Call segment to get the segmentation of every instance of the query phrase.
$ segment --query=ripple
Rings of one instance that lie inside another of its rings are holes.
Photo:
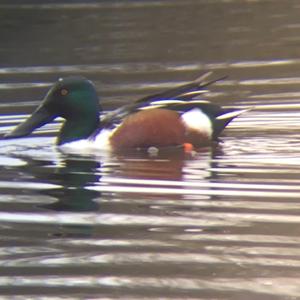
[[[300,283],[299,279],[288,277],[261,277],[245,279],[229,278],[216,278],[213,280],[181,278],[182,277],[173,278],[161,276],[157,277],[151,277],[145,276],[141,277],[119,276],[62,276],[59,278],[56,276],[1,276],[0,281],[0,286],[19,287],[50,287],[54,288],[69,287],[77,287],[82,289],[91,288],[97,288],[112,287],[136,289],[137,288],[165,289],[167,288],[175,293],[189,290],[200,291],[211,290],[221,292],[239,292],[243,291],[252,294],[259,293],[265,295],[271,295],[297,297],[300,291],[299,287]]]
[[[192,233],[190,234],[179,234],[172,236],[176,239],[188,241],[194,241],[198,242],[205,241],[219,242],[229,244],[244,243],[251,244],[265,244],[263,245],[269,244],[275,247],[290,245],[298,245],[300,242],[300,238],[296,236],[291,236],[275,235],[277,234],[271,235],[267,235],[262,233],[258,235],[254,234],[225,234],[227,233],[221,234],[204,234],[206,233],[196,234]]]
[[[164,194],[173,195],[202,195],[216,196],[218,195],[223,196],[242,197],[240,196],[249,197],[257,197],[280,198],[285,198],[285,197],[297,199],[300,197],[300,192],[278,191],[250,191],[220,190],[198,189],[184,189],[172,188],[152,187],[121,186],[119,185],[107,186],[97,186],[87,187],[87,189],[96,191],[100,192],[121,193],[128,193],[151,194],[155,194],[166,195]]]
[[[0,220],[3,222],[27,224],[25,223],[44,224],[53,224],[70,225],[74,224],[91,225],[119,225],[142,226],[147,226],[151,227],[156,226],[169,226],[173,227],[192,226],[231,226],[235,225],[238,226],[238,222],[233,219],[229,220],[222,218],[212,216],[201,220],[197,219],[181,217],[180,216],[176,217],[169,216],[169,217],[150,216],[119,214],[101,214],[101,215],[89,213],[76,213],[76,219],[73,213],[62,213],[58,214],[50,213],[37,214],[33,213],[18,213],[0,212]]]

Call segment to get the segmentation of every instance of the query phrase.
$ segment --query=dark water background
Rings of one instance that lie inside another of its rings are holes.
[[[59,122],[48,126],[27,139],[0,141],[0,299],[219,299],[300,299],[300,43],[300,2],[291,0],[242,0],[91,1],[2,1],[0,5],[0,134],[7,132],[35,108],[51,84],[60,77],[75,74],[83,75],[94,81],[104,107],[108,110],[143,96],[191,80],[208,71],[213,71],[218,76],[229,75],[226,79],[213,86],[205,98],[223,106],[256,107],[234,121],[223,134],[220,144],[203,149],[194,155],[163,153],[156,157],[139,154],[113,155],[102,153],[91,155],[69,155],[60,153],[53,145]]]

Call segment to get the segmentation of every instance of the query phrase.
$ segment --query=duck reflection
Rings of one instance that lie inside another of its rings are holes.
[[[19,168],[19,172],[22,173],[31,181],[53,185],[57,186],[57,188],[36,189],[31,191],[33,197],[38,200],[39,195],[46,196],[47,204],[38,203],[31,209],[36,210],[43,211],[39,213],[57,212],[57,223],[51,225],[48,229],[48,235],[55,237],[90,237],[93,233],[93,226],[89,224],[83,224],[80,219],[84,213],[96,213],[100,208],[100,202],[101,192],[90,190],[85,187],[93,185],[100,180],[99,170],[101,165],[99,161],[91,157],[75,156],[73,155],[63,156],[59,155],[58,159],[53,160],[34,158],[26,158],[26,165]],[[74,213],[74,220],[78,220],[78,222],[73,222],[69,224],[58,220],[70,217],[70,213]],[[81,216],[76,217],[77,212]],[[44,196],[41,201],[44,201]]]
[[[174,151],[174,149],[164,149],[157,154],[152,156],[150,156],[143,152],[129,152],[117,155],[118,167],[115,171],[115,175],[119,177],[138,179],[148,179],[171,180],[182,180],[183,173],[183,169],[185,161],[186,155],[182,149],[178,149]]]
[[[100,162],[90,159],[85,159],[81,157],[70,157],[61,161],[59,166],[55,168],[53,173],[47,173],[48,181],[50,181],[61,186],[60,188],[41,191],[41,193],[48,195],[58,200],[56,202],[44,205],[41,207],[57,211],[81,212],[96,211],[99,209],[99,203],[93,200],[101,196],[100,192],[98,192],[86,189],[86,185],[92,185],[100,180],[100,176],[97,171],[100,167]]]
[[[131,215],[133,210],[147,216],[156,199],[160,201],[166,200],[166,204],[162,204],[160,208],[164,211],[170,203],[176,203],[173,209],[178,213],[190,209],[184,204],[180,204],[181,200],[191,199],[191,195],[185,191],[193,191],[193,198],[207,199],[211,196],[195,195],[193,189],[198,190],[198,186],[193,183],[200,183],[200,190],[203,184],[214,179],[216,175],[211,168],[214,162],[213,158],[216,152],[214,147],[200,149],[195,153],[185,153],[182,149],[178,151],[164,150],[153,156],[143,152],[121,153],[123,154],[112,153],[104,156],[80,155],[55,153],[59,156],[50,159],[26,158],[26,165],[21,166],[19,171],[23,172],[30,181],[45,183],[52,185],[49,189],[35,190],[31,191],[32,194],[48,196],[41,198],[40,203],[36,204],[34,208],[45,214],[50,213],[51,217],[58,220],[56,224],[51,224],[47,229],[48,235],[57,238],[65,237],[80,238],[87,238],[109,229],[100,222],[102,215],[109,214],[118,220],[124,215]],[[207,209],[200,206],[199,210]],[[208,185],[207,189],[213,188]]]
[[[213,156],[215,155],[215,147],[204,147],[197,150],[197,152],[184,152],[181,148],[174,152],[174,149],[166,149],[160,152],[157,156],[151,157],[147,156],[143,153],[138,154],[134,153],[126,153],[126,155],[119,155],[118,159],[120,163],[118,173],[118,177],[145,180],[161,180],[181,182],[186,180],[192,178],[195,170],[197,180],[206,180],[212,177],[210,170]]]
[[[112,193],[114,192],[114,182],[118,182],[119,179],[127,179],[131,180],[138,179],[140,185],[143,181],[146,186],[150,180],[156,180],[181,182],[186,181],[203,180],[205,181],[215,179],[216,174],[211,169],[216,148],[204,148],[195,154],[186,153],[180,149],[177,151],[165,149],[152,157],[149,154],[141,152],[136,152],[117,154],[112,154],[100,157],[77,155],[63,155],[56,161],[48,161],[36,159],[27,159],[27,165],[22,167],[26,169],[25,172],[30,174],[40,182],[44,182],[57,185],[59,187],[52,189],[44,189],[37,192],[40,194],[46,195],[57,201],[45,204],[38,206],[47,209],[62,212],[94,212],[100,209],[102,196],[101,192],[101,188],[103,184],[110,188]],[[94,186],[99,187],[99,189],[89,188]]]

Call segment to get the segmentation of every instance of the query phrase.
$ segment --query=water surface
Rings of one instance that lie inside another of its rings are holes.
[[[61,124],[60,120],[43,128],[29,138],[0,141],[0,299],[160,299],[298,299],[300,295],[300,228],[300,176],[300,107],[299,2],[290,0],[230,1],[174,1],[45,1],[1,1],[0,35],[2,42],[0,52],[0,134],[5,133],[22,120],[36,107],[51,84],[61,76],[80,74],[94,81],[104,107],[108,110],[138,98],[193,79],[210,70],[217,76],[229,76],[211,87],[204,98],[227,107],[254,107],[229,125],[218,143],[191,154],[184,154],[180,151],[165,151],[154,157],[141,153],[112,154],[106,153],[82,154],[64,154],[54,147],[55,135]]]

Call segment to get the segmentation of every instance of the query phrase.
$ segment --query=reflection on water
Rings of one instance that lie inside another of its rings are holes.
[[[53,173],[46,173],[45,179],[50,181],[56,182],[62,187],[55,189],[45,190],[40,193],[53,197],[59,201],[45,205],[42,207],[58,211],[70,211],[74,212],[91,211],[98,209],[99,205],[92,200],[99,196],[99,193],[85,189],[86,185],[91,184],[99,180],[100,176],[95,174],[100,165],[97,161],[88,161],[81,159],[76,158],[72,159],[68,159],[60,163],[63,165],[58,168],[54,168]],[[39,173],[35,175],[39,180],[43,180],[43,174]],[[32,167],[30,164],[30,168],[32,171]]]
[[[299,3],[291,0],[282,2],[273,0],[247,1],[101,1],[41,2],[33,1],[2,1],[0,5],[0,35],[3,41],[0,51],[0,134],[7,132],[36,107],[51,83],[61,76],[81,74],[94,81],[106,110],[191,79],[211,69],[217,76],[230,75],[226,79],[215,84],[204,97],[223,106],[254,107],[229,125],[218,143],[195,153],[185,154],[181,151],[167,151],[151,157],[143,153],[111,154],[107,153],[69,154],[59,152],[54,146],[54,136],[61,123],[61,119],[43,128],[30,138],[0,141],[0,299],[206,299],[296,299],[300,296],[299,273],[300,173],[299,54]]]

